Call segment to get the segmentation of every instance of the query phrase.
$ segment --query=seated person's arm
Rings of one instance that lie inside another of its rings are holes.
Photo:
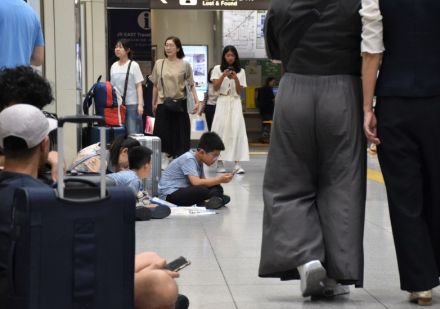
[[[212,178],[202,178],[195,176],[188,176],[188,178],[190,182],[193,186],[202,186],[211,187],[222,183],[226,183],[230,182],[234,174],[230,173],[226,173],[219,176]]]
[[[57,171],[58,157],[58,153],[55,151],[50,151],[48,155],[47,162],[51,168],[51,172],[52,178],[55,182],[57,178]]]

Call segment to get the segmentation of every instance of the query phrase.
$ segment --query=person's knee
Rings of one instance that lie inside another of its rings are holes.
[[[150,270],[146,269],[146,270],[139,272],[135,274],[135,309],[173,309],[177,300],[178,290],[175,280],[168,275],[164,270]]]

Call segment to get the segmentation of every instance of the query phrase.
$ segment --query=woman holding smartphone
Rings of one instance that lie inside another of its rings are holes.
[[[235,161],[236,174],[244,174],[245,172],[238,162],[243,161],[249,161],[249,149],[240,95],[246,85],[246,78],[244,69],[241,69],[238,52],[234,46],[229,45],[223,49],[221,65],[215,66],[212,72],[211,79],[214,85],[214,90],[219,92],[216,109],[212,125],[212,131],[217,133],[221,138],[225,146],[225,150],[221,152],[220,159],[217,166],[217,172],[226,172],[222,161]]]

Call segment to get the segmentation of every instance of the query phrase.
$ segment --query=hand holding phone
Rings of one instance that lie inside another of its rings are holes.
[[[165,266],[165,269],[176,272],[182,269],[191,264],[192,263],[185,258],[186,257],[181,256],[176,259],[172,261]]]

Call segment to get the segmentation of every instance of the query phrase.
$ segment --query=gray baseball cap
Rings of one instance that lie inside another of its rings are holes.
[[[27,143],[28,148],[32,148],[40,144],[49,133],[51,131],[57,127],[57,121],[54,119],[46,118],[42,111],[32,105],[26,104],[15,104],[3,110],[0,114],[0,147],[4,148],[4,139],[11,136],[23,139]]]

